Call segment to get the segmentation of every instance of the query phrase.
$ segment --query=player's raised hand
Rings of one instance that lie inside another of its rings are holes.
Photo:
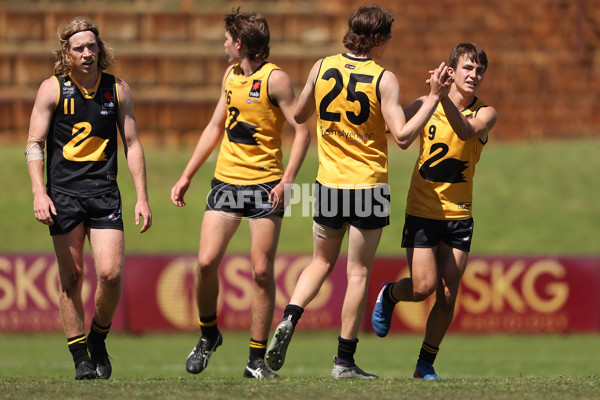
[[[434,70],[429,70],[430,78],[426,80],[426,84],[430,86],[431,93],[441,96],[444,96],[448,94],[451,85],[453,81],[452,76],[450,72],[451,69],[443,62]]]

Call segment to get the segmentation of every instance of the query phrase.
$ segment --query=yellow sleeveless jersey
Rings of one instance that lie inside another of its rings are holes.
[[[446,117],[443,106],[439,103],[436,110],[420,135],[420,153],[413,171],[407,202],[406,213],[415,216],[432,219],[445,220],[466,219],[472,217],[472,202],[473,180],[476,164],[479,160],[481,152],[485,143],[479,139],[463,141],[455,134]],[[474,117],[480,108],[485,107],[484,103],[476,98],[472,104],[461,112],[469,119]]]
[[[352,58],[345,54],[338,54],[323,59],[315,84],[315,95],[317,114],[317,127],[319,166],[317,181],[327,187],[353,187],[357,185],[371,187],[388,182],[387,169],[387,140],[385,134],[385,123],[381,111],[378,86],[384,70],[372,60]]]
[[[227,112],[224,136],[222,140],[215,170],[215,177],[224,182],[234,184],[249,184],[270,182],[281,178],[283,174],[281,143],[281,133],[285,119],[280,108],[272,102],[268,95],[268,79],[273,70],[279,69],[275,64],[265,63],[250,76],[244,77],[238,63],[231,70],[225,81],[224,87],[227,104]]]

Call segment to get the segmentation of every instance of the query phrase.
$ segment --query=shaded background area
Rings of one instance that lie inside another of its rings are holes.
[[[24,140],[36,91],[43,79],[50,75],[52,62],[51,52],[57,45],[57,29],[75,15],[90,15],[100,27],[101,36],[116,50],[117,63],[110,71],[127,81],[133,89],[141,134],[146,144],[175,145],[195,143],[214,108],[226,62],[223,50],[223,15],[233,7],[241,5],[243,10],[264,13],[271,28],[271,59],[289,73],[298,92],[301,88],[312,65],[318,58],[344,50],[341,41],[350,11],[366,2],[356,1],[280,0],[239,1],[181,0],[93,0],[85,1],[49,0],[2,0],[0,7],[0,141]],[[392,41],[381,64],[399,76],[404,104],[425,93],[427,71],[447,59],[450,49],[458,42],[467,41],[479,43],[488,53],[491,66],[479,95],[497,108],[499,117],[493,136],[503,140],[600,137],[600,79],[600,0],[491,0],[466,4],[446,0],[397,1],[381,0],[379,4],[392,10],[395,18]]]

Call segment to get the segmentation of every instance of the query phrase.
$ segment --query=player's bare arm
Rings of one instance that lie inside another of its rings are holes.
[[[299,97],[297,105],[294,114],[295,121],[299,123],[303,123],[307,121],[314,112],[316,107],[315,103],[314,90],[317,75],[319,71],[323,59],[319,59],[312,67],[304,87]]]
[[[495,125],[497,118],[497,113],[495,109],[489,106],[481,108],[477,113],[475,117],[476,118],[468,119],[462,114],[451,100],[450,98],[446,97],[441,102],[449,122],[455,132],[460,139],[464,141],[468,140],[479,139],[487,142],[487,136],[489,132]]]
[[[306,123],[297,123],[294,118],[294,113],[297,104],[297,100],[293,90],[291,79],[283,70],[274,70],[270,75],[268,84],[269,92],[269,96],[277,102],[286,120],[293,129],[295,135],[290,152],[290,157],[282,178],[280,183],[273,188],[269,196],[269,200],[275,209],[281,209],[284,205],[284,201],[277,201],[278,199],[283,200],[284,196],[285,185],[291,185],[294,181],[307,152],[310,141],[310,134]]]
[[[422,103],[418,110],[410,120],[406,121],[404,113],[400,104],[400,91],[397,79],[393,73],[386,71],[381,79],[380,89],[382,105],[382,112],[392,136],[397,144],[403,149],[407,149],[421,132],[435,110],[440,99],[447,95],[451,82],[451,78],[447,72],[447,67],[443,61],[431,76],[429,81],[430,93],[422,101]],[[388,118],[392,121],[391,124]]]
[[[210,155],[224,134],[226,118],[227,106],[224,85],[225,80],[233,66],[227,68],[223,78],[220,96],[211,119],[203,131],[199,139],[193,154],[185,168],[181,176],[171,190],[171,199],[174,204],[179,207],[185,206],[184,196],[188,189],[192,178]]]
[[[132,93],[127,83],[120,79],[117,80],[119,99],[119,109],[117,115],[117,123],[123,142],[129,170],[133,180],[137,196],[137,200],[134,211],[136,225],[140,225],[140,218],[143,222],[140,233],[147,231],[152,226],[152,216],[150,208],[147,189],[146,170],[145,158],[143,148],[138,133],[137,123],[134,112]]]
[[[59,93],[58,81],[54,77],[50,77],[42,82],[38,91],[31,116],[28,141],[26,149],[26,154],[36,150],[41,157],[34,157],[28,156],[28,160],[27,164],[31,182],[34,201],[33,207],[35,218],[40,222],[46,225],[53,225],[51,214],[56,215],[57,212],[52,201],[47,194],[44,182],[44,163],[43,154],[44,146],[48,133],[53,112],[56,106]],[[32,160],[29,158],[37,158]]]

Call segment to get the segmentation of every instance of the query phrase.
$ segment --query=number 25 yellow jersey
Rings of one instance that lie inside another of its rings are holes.
[[[314,89],[317,113],[317,127],[319,166],[317,181],[327,187],[352,187],[357,185],[371,187],[388,182],[387,143],[385,132],[385,123],[381,111],[380,97],[378,88],[384,69],[373,61],[365,58],[353,58],[343,53],[323,58],[317,77]]]

